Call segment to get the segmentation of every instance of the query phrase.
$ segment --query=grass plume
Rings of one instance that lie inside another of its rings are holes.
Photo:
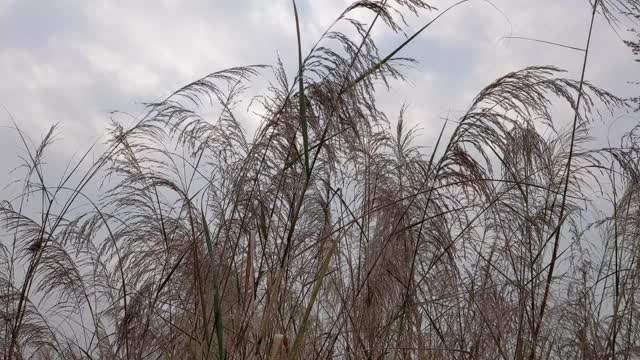
[[[634,99],[622,99],[586,81],[589,40],[584,51],[582,78],[570,79],[556,66],[532,66],[503,75],[480,91],[460,116],[447,119],[430,151],[419,146],[403,106],[394,121],[379,108],[377,89],[408,79],[402,68],[414,60],[398,57],[407,45],[467,0],[440,11],[423,0],[353,1],[305,55],[302,46],[302,26],[295,0],[292,4],[296,30],[297,65],[291,79],[283,64],[236,67],[207,75],[148,105],[146,114],[128,127],[113,119],[103,153],[93,161],[88,152],[69,167],[61,179],[49,179],[45,159],[56,134],[53,127],[35,147],[15,124],[24,147],[24,176],[18,196],[0,203],[0,355],[3,359],[427,359],[632,359],[640,356],[640,243],[640,126],[622,136],[618,146],[597,146],[589,134],[592,121],[625,110],[633,114]],[[375,25],[395,34],[404,31],[406,13],[432,18],[384,57],[370,35]],[[636,0],[603,0],[589,3],[593,20],[600,16],[611,23],[639,16]],[[267,91],[252,99],[260,119],[258,130],[249,135],[239,120],[250,84],[267,79]],[[573,122],[565,129],[557,108],[572,115]],[[370,24],[355,19],[355,13],[370,15]]]

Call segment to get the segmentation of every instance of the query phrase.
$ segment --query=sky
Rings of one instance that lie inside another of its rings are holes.
[[[16,178],[10,171],[16,165],[22,152],[16,131],[11,129],[13,121],[36,143],[52,124],[59,124],[58,139],[47,158],[53,167],[65,165],[69,160],[103,138],[112,111],[116,110],[139,116],[144,113],[143,103],[153,101],[206,74],[234,66],[254,64],[274,64],[280,55],[291,77],[295,76],[297,51],[293,8],[290,0],[109,0],[0,0],[0,185]],[[394,83],[392,90],[379,93],[380,102],[391,118],[407,103],[406,122],[421,129],[421,141],[426,145],[439,130],[444,118],[462,112],[477,93],[499,76],[532,65],[555,65],[568,71],[568,76],[578,78],[582,63],[582,52],[524,40],[504,39],[510,36],[529,37],[584,48],[590,19],[590,4],[586,0],[472,0],[447,14],[398,55],[415,58],[419,63],[405,72],[411,80],[406,83]],[[640,86],[629,83],[640,80],[640,67],[621,39],[630,35],[624,25],[615,30],[599,18],[595,25],[586,79],[620,96],[638,96]],[[306,51],[351,1],[347,0],[298,0],[303,46]],[[419,17],[408,17],[406,33],[411,34],[454,1],[434,0],[429,3],[440,10],[422,12]],[[372,33],[384,53],[401,43],[405,36],[379,27]],[[617,120],[615,126],[628,127],[638,121],[638,112]],[[246,118],[246,127],[256,128],[255,119]]]

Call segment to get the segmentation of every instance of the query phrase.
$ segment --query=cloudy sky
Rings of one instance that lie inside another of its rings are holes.
[[[251,64],[273,64],[279,54],[292,75],[295,71],[296,41],[291,0],[92,0],[0,0],[0,163],[3,183],[12,177],[6,173],[18,161],[17,135],[10,127],[13,119],[36,142],[51,124],[60,123],[59,140],[51,157],[55,163],[82,151],[102,137],[112,109],[139,115],[144,111],[141,103],[155,100],[177,88],[208,73],[233,66]],[[412,80],[406,84],[396,84],[392,91],[379,94],[385,110],[397,113],[403,102],[409,105],[408,122],[423,129],[424,141],[441,126],[443,116],[463,110],[475,94],[497,77],[529,65],[552,64],[568,70],[570,76],[577,77],[582,64],[582,53],[566,49],[528,41],[503,39],[507,36],[524,36],[581,47],[585,44],[591,9],[587,0],[492,0],[493,6],[485,0],[473,0],[448,14],[410,45],[401,55],[417,58],[419,65],[407,71]],[[640,87],[627,82],[640,80],[640,67],[620,39],[629,35],[624,26],[615,31],[601,20],[595,26],[587,76],[588,80],[621,96],[638,95]],[[308,48],[351,0],[298,0],[302,26],[303,46]],[[403,35],[389,32],[380,27],[373,35],[387,51],[403,41]],[[410,19],[407,34],[437,15],[435,10]],[[448,0],[433,0],[431,4],[443,10],[453,2]],[[618,120],[628,125],[637,122],[638,115]]]

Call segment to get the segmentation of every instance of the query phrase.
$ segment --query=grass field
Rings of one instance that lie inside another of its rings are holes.
[[[394,82],[412,80],[401,71],[412,61],[401,57],[405,46],[469,1],[462,1],[447,9],[436,9],[421,0],[354,1],[333,27],[310,49],[302,49],[298,9],[292,3],[291,31],[297,31],[298,70],[292,73],[281,64],[233,68],[210,74],[147,106],[147,113],[129,127],[115,121],[109,127],[105,150],[95,157],[91,148],[58,178],[47,177],[46,155],[55,138],[55,127],[35,146],[16,124],[24,146],[21,193],[0,203],[0,358],[7,359],[634,359],[640,359],[640,124],[612,145],[599,146],[590,130],[596,118],[606,121],[623,112],[637,119],[638,99],[623,99],[586,81],[591,41],[581,44],[581,78],[569,79],[555,66],[536,66],[509,73],[480,90],[461,116],[448,118],[436,142],[421,147],[403,114],[385,114],[379,109],[377,91]],[[583,4],[593,20],[603,16],[611,25],[640,18],[640,0],[597,0]],[[372,29],[403,30],[402,11],[415,11],[425,24],[389,53],[381,53],[370,35]],[[256,111],[262,120],[251,136],[238,119],[246,111]],[[245,90],[257,81],[269,84],[247,110]],[[368,14],[368,24],[350,19],[353,12]],[[629,56],[638,55],[639,44],[629,41]],[[591,39],[593,28],[585,28],[585,39]]]

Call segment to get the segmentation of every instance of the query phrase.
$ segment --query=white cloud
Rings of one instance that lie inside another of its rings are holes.
[[[278,53],[294,74],[296,58],[296,40],[292,6],[290,0],[187,1],[83,1],[53,2],[0,0],[0,79],[0,102],[35,139],[53,123],[62,122],[64,138],[79,138],[79,142],[61,142],[58,147],[62,157],[78,150],[78,146],[91,143],[101,135],[108,118],[107,111],[117,109],[137,114],[142,111],[141,102],[151,101],[186,83],[210,72],[233,66],[260,63],[273,64]],[[501,74],[535,64],[554,64],[570,70],[569,75],[576,76],[581,65],[581,53],[543,44],[520,40],[500,40],[504,35],[526,36],[580,47],[584,44],[589,17],[589,3],[584,0],[496,0],[492,1],[504,14],[493,8],[487,1],[477,0],[461,6],[442,18],[400,54],[414,57],[420,61],[415,70],[408,70],[411,83],[399,84],[389,93],[381,93],[381,102],[394,118],[403,101],[411,104],[408,121],[425,129],[425,139],[438,130],[444,115],[451,111],[461,111],[479,90]],[[629,52],[606,24],[597,22],[587,79],[627,96],[639,90],[625,83],[638,69]],[[309,47],[350,1],[346,0],[298,0],[305,49]],[[380,26],[373,34],[388,52],[404,40],[403,35],[384,32]],[[410,24],[409,34],[437,14],[425,12],[422,18],[408,17]],[[432,1],[440,10],[454,1]],[[2,114],[0,124],[9,125],[9,117]]]

